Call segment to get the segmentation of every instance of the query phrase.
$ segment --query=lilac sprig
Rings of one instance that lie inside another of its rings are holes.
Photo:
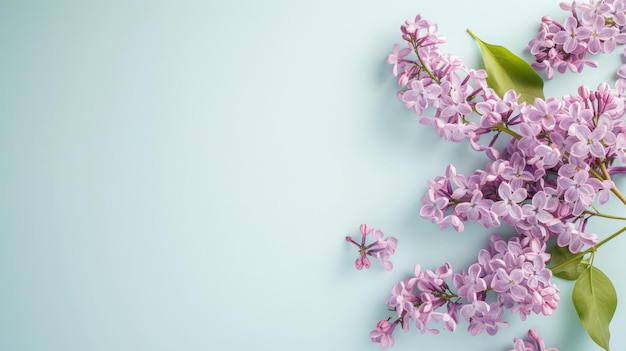
[[[415,265],[414,274],[395,285],[386,303],[396,315],[379,322],[369,337],[384,347],[394,345],[393,333],[399,325],[406,333],[412,324],[421,333],[438,333],[443,329],[453,332],[461,321],[466,321],[469,334],[476,335],[484,331],[492,335],[509,323],[503,319],[506,311],[517,313],[522,321],[531,314],[551,315],[558,306],[559,290],[552,280],[553,272],[590,254],[602,245],[625,231],[626,227],[600,241],[596,234],[587,231],[587,222],[595,216],[624,220],[624,218],[599,212],[595,206],[605,204],[612,194],[626,205],[626,198],[615,185],[611,176],[626,173],[626,79],[618,79],[614,88],[603,82],[594,91],[582,85],[575,94],[560,98],[536,98],[533,103],[519,102],[519,95],[511,90],[500,96],[487,86],[485,71],[469,69],[456,57],[443,53],[439,47],[446,39],[437,35],[437,26],[419,15],[412,21],[406,21],[401,30],[406,47],[396,44],[387,59],[401,88],[397,96],[419,116],[420,123],[431,125],[440,137],[453,142],[467,141],[475,151],[485,151],[490,160],[486,166],[467,175],[458,173],[453,164],[447,167],[445,174],[429,181],[426,194],[422,199],[421,216],[444,228],[450,226],[462,233],[467,221],[477,222],[487,229],[504,225],[514,228],[516,235],[506,241],[492,233],[490,245],[478,253],[477,261],[464,270],[454,272],[450,263],[445,263],[433,272]],[[531,41],[531,49],[544,60],[562,60],[544,62],[551,68],[574,67],[579,72],[581,65],[595,65],[584,55],[612,51],[617,44],[626,43],[626,34],[622,33],[626,20],[626,1],[597,1],[587,4],[561,5],[573,13],[563,26],[548,18],[544,18],[539,36]],[[359,247],[360,256],[355,263],[356,269],[369,268],[369,256],[377,257],[386,269],[392,269],[387,259],[395,250],[396,240],[384,242],[382,233],[362,224],[360,245],[349,236],[345,239]],[[515,340],[515,350],[547,350],[538,334],[532,330],[528,332],[531,340]],[[548,269],[551,258],[548,241],[553,238],[556,244],[569,250],[571,257]],[[496,140],[508,135],[503,148],[496,148]],[[366,236],[373,232],[376,241],[366,245]],[[626,65],[617,72],[622,78],[626,78]]]
[[[492,146],[495,140],[487,145],[480,145],[481,136],[490,132],[495,125],[507,123],[517,107],[517,95],[511,91],[502,100],[492,89],[487,87],[485,70],[468,69],[458,57],[443,53],[438,46],[445,42],[445,38],[437,35],[437,26],[418,14],[413,21],[407,21],[401,26],[402,36],[408,46],[402,50],[398,44],[394,45],[393,51],[386,59],[393,66],[393,74],[398,77],[398,83],[403,89],[397,94],[407,108],[413,109],[420,117],[420,123],[433,126],[439,136],[449,141],[458,142],[468,139],[475,150],[495,152]],[[473,123],[465,119],[477,109],[484,112],[482,118]]]
[[[390,323],[390,319],[379,322],[376,329],[369,334],[373,342],[381,342],[381,346],[393,345],[392,334],[398,324],[406,333],[413,324],[418,332],[437,334],[441,331],[432,325],[442,321],[444,329],[454,332],[460,319],[467,321],[469,334],[476,335],[485,331],[492,336],[501,328],[509,325],[504,319],[506,310],[518,313],[523,321],[530,313],[551,315],[559,300],[559,289],[551,282],[552,272],[545,266],[550,257],[545,251],[545,245],[535,238],[526,237],[522,239],[515,237],[507,241],[493,234],[489,247],[479,252],[477,261],[467,269],[454,274],[451,264],[446,263],[434,271],[422,269],[419,264],[415,264],[414,275],[400,282],[392,288],[387,304],[396,314],[396,318]]]
[[[477,170],[468,176],[457,173],[453,165],[449,166],[445,175],[430,181],[427,193],[422,199],[420,215],[443,227],[452,226],[458,231],[464,231],[464,221],[475,221],[487,228],[499,226],[504,223],[516,228],[519,235],[529,235],[545,242],[552,236],[559,237],[559,245],[568,246],[573,253],[577,252],[585,245],[594,245],[597,241],[595,234],[584,232],[589,207],[595,202],[602,204],[608,200],[609,191],[624,199],[609,175],[622,166],[613,164],[617,161],[624,163],[626,159],[624,152],[626,138],[620,137],[626,130],[626,123],[622,117],[625,111],[624,101],[614,95],[606,84],[601,84],[595,92],[581,86],[578,96],[567,96],[561,100],[550,98],[546,100],[536,99],[535,105],[521,104],[515,119],[515,126],[511,123],[506,127],[513,136],[503,150],[482,170]]]
[[[588,3],[579,3],[575,1],[570,4],[562,3],[561,8],[572,13],[561,23],[548,16],[543,17],[538,35],[528,45],[531,54],[535,56],[536,62],[531,65],[538,71],[547,71],[548,79],[553,79],[555,70],[562,74],[568,69],[574,72],[581,72],[585,65],[592,67],[597,67],[597,62],[586,57],[590,55],[595,55],[599,53],[610,53],[619,45],[626,44],[626,0],[595,0]]]

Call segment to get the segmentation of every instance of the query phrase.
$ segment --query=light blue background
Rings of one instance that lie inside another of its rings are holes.
[[[481,65],[477,46],[465,32],[468,27],[486,41],[503,45],[527,59],[526,44],[536,33],[541,16],[564,17],[556,1],[324,1],[18,1],[4,0],[0,8],[0,350],[378,350],[367,336],[378,320],[388,316],[384,302],[392,285],[410,273],[415,262],[432,269],[448,260],[459,269],[472,262],[490,233],[472,225],[464,235],[441,231],[417,215],[426,180],[442,173],[449,162],[465,173],[483,165],[484,156],[467,153],[467,145],[449,145],[436,138],[395,96],[397,86],[384,59],[394,43],[400,41],[399,25],[419,12],[439,24],[441,34],[449,37],[444,49],[461,57],[471,67]],[[534,316],[523,322],[511,315],[511,327],[494,336],[471,337],[462,323],[456,333],[437,336],[396,333],[396,350],[506,350],[531,327],[539,329],[549,345],[566,350],[599,350],[585,334],[570,303],[571,284],[562,282],[562,306],[552,317]],[[343,240],[346,234],[357,234],[360,223],[369,223],[400,239],[392,273],[376,268],[358,273],[352,265],[357,252]],[[615,55],[599,59],[604,69],[563,76],[546,85],[547,96],[573,93],[581,82],[593,86],[608,78],[621,59]],[[626,296],[626,284],[619,279],[624,262],[622,237],[598,252],[596,265],[613,278],[621,300]],[[626,307],[620,302],[612,326],[612,345],[615,350],[626,348]],[[597,225],[599,235],[610,234],[616,224]]]

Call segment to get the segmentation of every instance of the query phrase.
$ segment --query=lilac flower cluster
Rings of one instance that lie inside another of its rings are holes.
[[[397,239],[393,237],[384,238],[384,234],[381,230],[375,229],[366,224],[361,224],[359,230],[361,234],[361,239],[360,243],[356,242],[351,236],[346,236],[346,241],[358,246],[359,256],[355,261],[355,266],[357,270],[361,270],[364,268],[369,269],[371,264],[368,256],[373,257],[380,262],[385,270],[391,270],[393,267],[392,261],[389,261],[390,257],[395,251],[397,244]],[[366,244],[368,234],[372,236],[374,240],[372,243]]]
[[[503,319],[505,310],[518,312],[523,320],[531,313],[541,313],[549,316],[557,306],[559,289],[551,282],[552,272],[544,266],[551,256],[545,252],[545,245],[539,239],[530,237],[514,237],[507,241],[493,234],[489,247],[479,252],[477,261],[466,270],[455,274],[450,264],[446,263],[434,271],[421,269],[419,264],[415,265],[414,275],[398,283],[392,290],[387,304],[398,315],[394,321],[384,320],[379,322],[376,329],[369,333],[372,341],[381,343],[383,347],[393,345],[392,333],[398,324],[406,333],[412,323],[421,334],[427,332],[436,334],[440,331],[430,325],[435,322],[442,322],[445,329],[449,331],[455,331],[460,318],[468,322],[470,334],[476,335],[484,331],[493,336],[499,328],[509,326]]]
[[[562,24],[548,16],[544,17],[538,34],[528,45],[531,53],[537,60],[532,66],[539,71],[546,70],[549,79],[553,78],[555,69],[562,74],[568,69],[574,72],[581,72],[585,65],[597,68],[597,62],[588,59],[587,54],[595,55],[601,52],[610,53],[619,45],[626,43],[626,0],[594,0],[587,3],[576,3],[575,1],[570,4],[562,3],[561,9],[571,12],[571,16],[567,17]]]
[[[502,99],[484,84],[484,72],[469,70],[459,61],[441,53],[437,46],[444,41],[435,35],[437,27],[418,15],[414,21],[408,21],[402,27],[403,36],[410,48],[401,50],[396,45],[388,60],[393,66],[403,88],[398,94],[408,107],[415,109],[423,121],[428,121],[446,140],[459,141],[466,137],[476,150],[486,150],[491,160],[484,169],[475,171],[467,176],[458,173],[451,164],[445,174],[430,181],[427,193],[422,200],[421,216],[443,227],[452,226],[458,231],[463,231],[465,221],[475,221],[487,228],[500,226],[502,222],[516,228],[520,236],[535,237],[543,243],[555,235],[560,246],[568,246],[572,252],[577,252],[585,245],[594,245],[597,239],[594,234],[585,232],[590,205],[596,200],[601,204],[607,201],[609,192],[615,190],[610,174],[624,171],[623,167],[612,165],[616,159],[626,163],[626,124],[622,117],[626,111],[624,99],[616,95],[607,84],[601,84],[595,92],[583,86],[578,89],[578,95],[562,98],[536,99],[533,105],[517,102],[517,96],[510,90]],[[495,140],[503,133],[510,135],[511,139],[501,151],[493,147]],[[478,143],[480,137],[488,134],[494,135],[486,147]],[[458,107],[451,114],[449,101],[459,101],[458,106],[467,105],[467,109]],[[424,108],[428,104],[435,106],[435,113],[427,118]],[[418,89],[429,91],[427,99],[416,98]],[[463,82],[459,87],[451,89],[453,82]],[[417,59],[407,59],[411,49]],[[470,92],[459,97],[458,91]],[[460,79],[462,71],[467,74]]]
[[[407,48],[400,49],[398,44],[394,45],[392,52],[386,60],[393,65],[393,74],[398,77],[398,82],[404,89],[397,94],[407,107],[413,109],[420,117],[420,122],[432,126],[439,136],[451,141],[459,142],[468,138],[476,150],[486,150],[484,146],[478,144],[481,135],[488,133],[491,126],[506,118],[515,105],[516,95],[512,93],[503,99],[498,98],[494,91],[486,87],[486,71],[469,69],[456,57],[442,53],[438,46],[446,40],[437,34],[437,26],[418,14],[414,21],[407,21],[401,28],[404,40],[409,44]],[[471,114],[476,107],[485,111],[484,120],[480,124],[466,123],[464,116]],[[426,114],[430,107],[435,110],[432,116]],[[407,58],[412,52],[416,58]],[[483,101],[479,108],[477,101]]]
[[[419,332],[439,333],[432,323],[441,321],[445,330],[454,331],[461,319],[469,323],[468,330],[473,336],[487,330],[490,335],[509,324],[502,319],[506,310],[516,313],[524,320],[530,313],[550,315],[557,306],[559,289],[551,282],[552,272],[545,266],[551,257],[547,250],[549,238],[555,238],[558,245],[576,253],[599,242],[597,236],[586,231],[587,221],[598,213],[592,205],[605,203],[612,192],[626,204],[626,199],[614,185],[611,176],[617,173],[626,173],[626,168],[615,163],[626,164],[626,122],[624,118],[626,89],[615,91],[605,82],[593,91],[581,85],[576,94],[561,98],[536,99],[533,104],[518,102],[519,96],[511,90],[501,97],[486,85],[486,71],[469,69],[459,59],[441,52],[439,46],[445,39],[437,34],[437,26],[419,15],[401,26],[402,36],[408,47],[402,49],[396,44],[387,59],[400,86],[399,98],[420,116],[420,122],[432,126],[440,137],[453,142],[468,141],[474,150],[485,151],[490,160],[486,167],[467,175],[458,173],[453,165],[448,166],[445,174],[429,181],[427,193],[422,199],[421,216],[444,228],[450,226],[461,233],[466,221],[474,221],[486,228],[498,227],[503,223],[515,229],[517,235],[507,240],[492,234],[489,247],[480,251],[476,263],[454,274],[451,264],[446,263],[433,272],[416,265],[414,275],[395,285],[387,304],[398,316],[381,321],[369,336],[384,347],[393,345],[392,333],[398,325],[406,332],[412,323]],[[601,1],[594,5],[571,5],[572,11],[585,9],[580,21],[575,17],[576,23],[590,27],[588,35],[582,28],[575,36],[588,37],[573,43],[543,21],[557,50],[568,50],[570,55],[581,50],[607,50],[626,40],[618,33],[603,31],[591,13],[608,18],[604,5],[620,10],[621,2]],[[537,334],[531,334],[532,341],[515,341],[515,350],[545,349]],[[496,139],[504,135],[511,137],[502,149],[495,148]],[[576,30],[571,23],[561,29],[571,34]],[[608,23],[621,23],[621,17],[614,15]],[[489,135],[487,144],[480,140]]]

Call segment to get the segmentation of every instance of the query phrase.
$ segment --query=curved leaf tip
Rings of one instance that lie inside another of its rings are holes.
[[[539,98],[544,99],[543,88],[543,80],[532,68],[528,63],[502,46],[489,44],[484,42],[475,35],[471,30],[467,29],[467,31],[476,41],[480,47],[487,76],[487,84],[502,98],[507,91],[512,89],[520,95],[520,102],[524,101],[530,104],[534,103],[535,98]]]

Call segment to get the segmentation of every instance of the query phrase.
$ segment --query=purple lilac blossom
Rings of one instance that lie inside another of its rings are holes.
[[[474,221],[486,228],[497,227],[504,223],[513,227],[517,234],[507,241],[492,233],[490,246],[478,252],[477,262],[455,273],[448,262],[433,271],[415,265],[414,275],[401,281],[392,288],[387,304],[397,315],[381,321],[369,336],[384,347],[393,345],[392,334],[398,324],[406,333],[412,324],[421,333],[439,333],[442,328],[454,332],[461,321],[468,322],[468,333],[475,335],[485,331],[492,335],[509,324],[504,319],[506,311],[516,312],[523,321],[530,314],[551,315],[558,305],[559,289],[552,281],[552,272],[546,266],[550,259],[548,240],[556,237],[556,243],[575,253],[598,242],[597,235],[584,231],[594,202],[605,204],[614,185],[607,174],[626,173],[626,166],[614,165],[615,161],[626,163],[626,124],[623,119],[626,108],[626,65],[621,67],[615,89],[602,82],[595,91],[581,85],[576,94],[560,98],[536,99],[533,104],[518,102],[519,95],[510,90],[502,98],[486,85],[486,71],[469,69],[457,58],[442,52],[438,46],[446,40],[437,34],[437,26],[420,15],[400,27],[407,46],[401,49],[396,43],[387,59],[400,86],[399,98],[419,116],[419,122],[432,127],[440,137],[453,142],[467,141],[474,150],[486,153],[490,160],[483,168],[466,175],[458,173],[453,165],[449,165],[444,175],[430,180],[419,215],[443,228],[450,226],[460,232],[464,230],[463,222]],[[626,1],[614,0],[561,6],[573,15],[562,24],[549,17],[544,17],[537,37],[529,43],[529,49],[536,58],[534,68],[548,71],[548,77],[552,78],[554,70],[579,72],[585,65],[596,66],[586,55],[613,51],[616,45],[626,43]],[[530,330],[528,340],[515,340],[514,351],[525,350],[549,351],[535,330]],[[360,248],[361,266],[370,253],[363,234],[362,244],[349,240]],[[508,135],[510,139],[500,148],[496,148],[496,140]],[[377,249],[385,250],[387,243],[376,240]],[[384,251],[374,256],[385,264]],[[609,19],[603,25],[599,18]]]
[[[587,59],[587,54],[595,55],[601,52],[608,53],[614,51],[615,47],[626,43],[626,2],[622,0],[592,0],[587,3],[575,2],[568,4],[561,4],[562,9],[567,11],[571,14],[561,23],[548,16],[543,18],[537,36],[527,44],[531,54],[535,56],[536,61],[532,66],[539,71],[547,71],[548,80],[554,77],[554,70],[563,73],[568,69],[574,72],[581,72],[584,66],[597,67],[597,62]]]
[[[397,244],[397,239],[393,237],[384,238],[384,234],[381,230],[375,229],[366,224],[362,224],[359,228],[361,235],[361,239],[360,243],[355,241],[351,236],[346,236],[345,239],[348,242],[353,244],[358,247],[359,256],[355,261],[355,266],[357,270],[361,270],[364,268],[369,269],[371,264],[369,258],[369,257],[373,257],[379,261],[385,270],[391,270],[393,267],[392,261],[389,261],[390,256],[394,254]],[[366,245],[368,235],[373,237],[374,241]]]

